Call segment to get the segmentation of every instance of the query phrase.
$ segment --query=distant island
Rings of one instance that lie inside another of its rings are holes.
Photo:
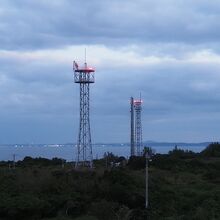
[[[148,141],[143,141],[143,146],[173,146],[177,145],[178,146],[188,146],[186,145],[195,146],[208,146],[208,145],[213,142],[197,142],[199,143],[193,142],[166,142]],[[4,144],[0,144],[0,148],[2,146],[11,146],[22,147],[26,146],[41,147],[48,147],[46,146],[57,147],[74,146],[77,144],[75,143],[15,143],[7,144],[2,143]],[[96,142],[98,143],[94,143],[91,145],[98,146],[104,146],[108,145],[113,146],[130,146],[130,143],[126,142],[111,142],[113,143],[107,142]]]

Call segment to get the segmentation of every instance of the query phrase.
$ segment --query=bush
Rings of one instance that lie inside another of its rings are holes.
[[[220,157],[220,145],[217,141],[216,143],[212,143],[207,146],[207,148],[200,153],[201,156],[210,157]]]
[[[145,157],[131,156],[128,162],[129,169],[130,168],[136,170],[140,169],[144,169],[146,166],[146,161]]]

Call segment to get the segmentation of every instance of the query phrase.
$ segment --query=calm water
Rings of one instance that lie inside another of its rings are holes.
[[[71,146],[66,146],[59,147],[53,146],[43,146],[39,147],[35,146],[18,146],[20,147],[12,146],[0,146],[0,161],[5,160],[12,160],[13,156],[14,153],[16,157],[16,161],[18,160],[22,160],[25,156],[38,157],[42,157],[52,159],[50,158],[56,157],[66,159],[67,161],[71,161],[75,160],[75,149]],[[94,159],[97,158],[102,158],[105,152],[111,152],[116,155],[128,157],[130,153],[130,147],[127,145],[94,145],[93,148],[93,155]],[[174,148],[174,144],[170,145],[165,144],[167,145],[155,146],[151,146],[154,150],[155,148],[156,153],[166,153]],[[207,146],[197,145],[192,145],[188,144],[190,145],[184,145],[178,146],[179,148],[187,150],[191,150],[195,152],[199,152],[205,148]]]

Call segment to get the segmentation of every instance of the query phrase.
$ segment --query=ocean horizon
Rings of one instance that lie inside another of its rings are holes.
[[[56,157],[64,159],[68,161],[75,161],[76,156],[76,149],[75,144],[37,144],[33,145],[29,144],[7,144],[3,145],[0,145],[0,161],[4,161],[13,160],[14,155],[16,161],[23,160],[27,156],[35,158],[39,157],[51,159]],[[156,152],[154,153],[166,154],[176,146],[181,149],[185,150],[189,150],[198,153],[200,152],[208,146],[209,142],[199,143],[161,143],[154,142],[150,143],[143,144],[151,148]],[[129,157],[130,153],[130,144],[93,144],[93,158],[98,159],[102,158],[106,152],[110,152],[118,156]]]

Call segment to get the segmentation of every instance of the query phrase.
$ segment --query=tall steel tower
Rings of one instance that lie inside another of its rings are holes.
[[[135,141],[136,147],[135,145],[136,149],[136,156],[141,156],[142,142],[142,129],[141,118],[142,102],[141,97],[140,99],[134,100],[135,117]]]
[[[138,100],[134,100],[135,117],[135,140],[136,156],[141,156],[142,142],[142,129],[141,116],[142,106],[142,102],[141,98]]]
[[[130,142],[131,152],[130,156],[141,156],[142,142],[142,127],[141,118],[142,104],[142,100],[141,98],[136,100],[133,99],[133,97],[130,98],[130,102],[131,108],[130,107],[131,119],[131,127]]]
[[[131,156],[135,156],[135,140],[134,125],[134,100],[132,96],[130,99],[130,105],[131,121],[131,130],[130,139],[131,137],[130,142],[130,154]]]
[[[74,71],[74,79],[75,83],[79,83],[80,87],[80,119],[79,132],[77,144],[77,150],[76,167],[83,166],[89,167],[92,168],[93,166],[92,144],[91,142],[90,121],[89,117],[90,107],[89,102],[90,104],[90,98],[89,94],[90,88],[90,84],[95,82],[95,78],[94,75],[95,71],[94,68],[88,67],[86,61],[83,68],[79,68],[78,64],[74,61],[73,63]]]

